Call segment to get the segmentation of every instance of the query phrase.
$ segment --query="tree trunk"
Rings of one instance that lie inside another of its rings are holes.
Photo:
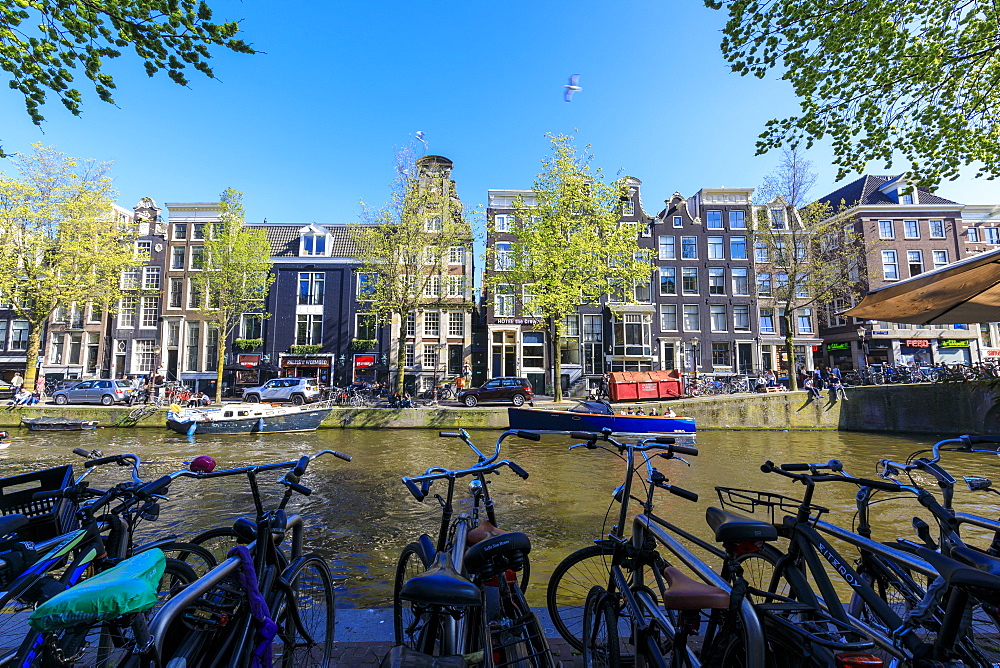
[[[785,313],[781,316],[784,321],[785,329],[785,351],[788,362],[788,383],[790,392],[798,389],[798,381],[797,376],[796,361],[794,357],[794,336],[792,328],[792,318],[789,307],[786,304]]]
[[[554,365],[553,382],[554,386],[553,391],[554,401],[561,402],[563,398],[561,382],[561,343],[562,317],[554,318],[553,343],[553,357]]]
[[[396,393],[402,396],[404,388],[405,358],[406,346],[405,323],[406,317],[400,313],[400,320],[399,333],[397,339],[396,380],[395,378]]]
[[[227,349],[225,344],[227,336],[223,336],[220,331],[220,340],[218,348],[217,367],[217,379],[214,403],[222,403],[222,386],[224,371],[224,363]]]
[[[38,366],[37,359],[41,346],[41,337],[42,329],[44,325],[44,321],[41,323],[30,322],[30,326],[26,356],[26,365],[23,386],[28,392],[34,392],[37,380],[37,374]]]

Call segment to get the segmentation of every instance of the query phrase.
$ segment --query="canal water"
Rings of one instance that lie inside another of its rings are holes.
[[[433,498],[418,504],[400,482],[401,475],[416,475],[433,465],[457,468],[475,463],[471,452],[460,440],[438,438],[436,432],[417,430],[323,430],[311,433],[187,438],[151,429],[41,434],[16,429],[0,447],[0,475],[12,475],[41,468],[83,461],[69,452],[75,447],[102,450],[105,455],[130,452],[143,459],[142,477],[149,480],[179,468],[198,455],[214,456],[220,468],[290,460],[324,449],[336,449],[354,456],[351,464],[329,456],[314,461],[302,482],[314,490],[310,497],[295,497],[288,508],[306,515],[310,548],[330,560],[338,583],[338,607],[371,607],[391,605],[393,572],[399,551],[423,531],[435,535],[440,510]],[[544,603],[544,585],[559,559],[609,531],[607,519],[612,490],[623,480],[624,464],[606,451],[568,450],[569,437],[547,436],[539,443],[508,438],[502,454],[530,472],[525,482],[508,471],[491,479],[501,527],[526,532],[532,539],[530,601],[537,606]],[[760,462],[823,462],[836,457],[854,475],[871,475],[880,456],[903,461],[909,453],[934,443],[933,437],[830,432],[705,431],[696,437],[701,454],[690,465],[659,460],[659,468],[676,484],[701,495],[697,504],[660,492],[656,513],[707,538],[711,536],[704,522],[705,507],[718,504],[715,485],[767,490],[796,496],[801,490],[784,478],[759,472]],[[252,499],[244,478],[205,480],[180,479],[172,487],[157,522],[144,524],[141,530],[150,538],[171,534],[187,536],[252,514]],[[909,520],[918,511],[912,498],[875,505],[878,538],[912,537]],[[852,527],[854,487],[831,483],[818,491],[814,501],[831,508],[830,520]],[[982,475],[1000,479],[1000,457],[951,454],[945,461],[954,475]],[[1000,514],[991,497],[961,489],[955,505],[993,517]],[[103,466],[92,485],[125,480],[125,471]],[[483,450],[490,448],[500,432],[478,431],[472,435]],[[271,500],[281,493],[273,474],[261,486]]]

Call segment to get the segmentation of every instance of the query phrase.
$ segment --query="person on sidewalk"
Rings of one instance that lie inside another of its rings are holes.
[[[831,374],[829,384],[829,388],[831,392],[833,400],[837,400],[838,394],[844,401],[848,400],[845,389],[840,376]]]
[[[16,372],[10,382],[14,389],[15,394],[16,393],[21,390],[24,382],[23,378],[19,372]]]
[[[817,400],[821,398],[821,394],[819,389],[815,385],[815,383],[812,377],[807,376],[804,381],[803,386],[809,393],[811,399],[815,399]]]

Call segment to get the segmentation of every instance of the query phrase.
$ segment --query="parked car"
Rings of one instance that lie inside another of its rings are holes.
[[[315,379],[309,378],[286,377],[271,379],[261,386],[246,388],[243,393],[243,400],[250,403],[291,401],[294,405],[298,405],[321,400],[321,391],[316,383]]]
[[[6,381],[0,381],[0,399],[9,399],[13,397],[15,393],[14,386],[10,382]]]
[[[56,404],[63,405],[70,403],[98,403],[107,406],[120,402],[128,402],[134,390],[131,381],[122,379],[101,379],[99,380],[86,380],[61,390],[54,392],[52,396]]]
[[[458,394],[457,400],[466,406],[473,407],[481,402],[492,401],[509,401],[515,406],[522,406],[526,401],[532,406],[533,398],[533,392],[531,384],[526,378],[514,377],[497,377],[489,380],[480,387],[464,390]]]

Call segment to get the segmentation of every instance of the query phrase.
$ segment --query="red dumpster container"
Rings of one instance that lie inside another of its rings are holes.
[[[625,401],[638,399],[638,383],[631,378],[632,372],[615,372],[610,374],[609,387],[612,401]]]
[[[657,380],[659,398],[675,398],[683,395],[683,387],[681,379],[681,372],[675,369],[673,370],[668,370],[653,372],[656,376]]]
[[[638,397],[641,399],[655,399],[659,398],[659,391],[658,382],[652,372],[638,372],[633,375],[638,377],[636,379],[638,386]]]

